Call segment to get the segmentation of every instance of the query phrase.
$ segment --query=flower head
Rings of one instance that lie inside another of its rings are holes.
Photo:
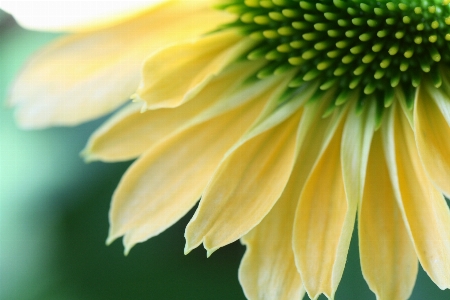
[[[186,254],[203,243],[209,255],[219,248],[239,239],[248,247],[239,271],[240,282],[248,299],[297,299],[306,292],[314,300],[322,293],[332,300],[342,275],[357,214],[361,262],[364,277],[379,299],[407,299],[414,285],[419,261],[432,280],[442,289],[450,288],[450,210],[443,195],[450,196],[450,1],[368,1],[232,0],[217,3],[215,10],[210,8],[211,1],[170,1],[112,27],[69,36],[48,47],[29,64],[15,84],[11,98],[18,107],[19,123],[31,127],[76,123],[99,116],[121,105],[136,85],[132,103],[126,105],[92,135],[83,153],[87,160],[119,161],[137,158],[122,178],[113,196],[108,243],[122,236],[126,250],[162,232],[178,220],[200,201],[195,214],[186,228]],[[139,86],[139,62],[145,59]]]

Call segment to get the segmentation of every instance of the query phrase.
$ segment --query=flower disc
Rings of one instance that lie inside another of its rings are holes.
[[[341,105],[347,101],[349,93],[353,90],[360,91],[360,99],[367,99],[367,95],[375,94],[385,107],[390,106],[394,98],[394,88],[400,85],[405,94],[407,101],[411,105],[415,90],[424,76],[429,76],[436,87],[441,85],[440,71],[437,62],[440,66],[449,64],[450,16],[449,1],[390,1],[330,0],[317,1],[305,0],[235,0],[220,7],[238,15],[238,19],[228,26],[238,28],[245,34],[258,41],[257,46],[248,53],[247,58],[253,60],[264,58],[269,62],[258,72],[257,77],[262,78],[274,74],[278,74],[294,69],[298,71],[288,86],[292,89],[315,79],[320,82],[320,91],[325,91],[336,86],[340,88],[334,105]]]

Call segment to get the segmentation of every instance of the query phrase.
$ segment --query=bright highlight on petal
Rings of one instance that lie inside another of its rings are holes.
[[[75,125],[101,116],[124,104],[135,91],[140,82],[140,69],[144,59],[169,43],[191,38],[213,29],[222,22],[228,19],[226,15],[212,10],[201,0],[198,5],[194,6],[187,2],[179,3],[170,2],[118,26],[89,33],[74,34],[57,40],[41,51],[35,58],[31,60],[15,82],[10,93],[10,104],[17,106],[17,120],[23,128],[40,128],[52,125]]]
[[[31,1],[25,3],[21,1],[0,1],[0,8],[13,15],[19,24],[26,28],[33,30],[60,31],[86,31],[97,30],[121,23],[136,16],[146,10],[150,8],[166,1],[166,0],[125,1],[111,1],[95,0],[93,1]]]
[[[301,299],[306,292],[313,300],[322,295],[334,299],[344,268],[357,214],[362,272],[370,288],[380,300],[407,299],[412,293],[419,263],[439,288],[450,288],[450,210],[442,194],[450,194],[450,1],[384,1],[240,0],[208,1],[169,0],[148,2],[143,10],[131,3],[107,3],[108,10],[83,9],[83,14],[73,13],[80,7],[102,7],[106,2],[31,5],[25,8],[11,2],[5,6],[23,23],[36,28],[82,31],[57,40],[32,59],[19,76],[11,91],[10,104],[17,106],[17,120],[25,128],[40,128],[52,125],[74,125],[107,114],[132,99],[93,134],[82,154],[87,161],[98,160],[111,162],[136,159],[123,177],[114,194],[110,212],[109,243],[122,236],[126,254],[135,245],[159,234],[176,222],[199,202],[197,210],[185,230],[186,254],[203,243],[208,256],[221,247],[240,239],[247,249],[239,271],[239,280],[248,299],[280,300]],[[26,16],[26,10],[35,7],[50,9],[44,18],[34,9],[35,20]]]

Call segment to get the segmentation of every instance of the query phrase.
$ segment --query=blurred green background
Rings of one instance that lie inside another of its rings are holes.
[[[108,212],[110,199],[116,185],[130,163],[110,164],[97,163],[85,164],[78,155],[89,135],[103,120],[99,120],[74,128],[57,128],[35,131],[22,131],[15,126],[12,110],[3,104],[0,109],[0,299],[26,300],[31,299],[186,299],[245,299],[238,282],[237,273],[239,262],[245,250],[238,242],[216,252],[207,260],[205,251],[200,247],[187,256],[183,256],[184,238],[184,228],[193,212],[161,235],[135,247],[127,258],[123,254],[123,248],[119,240],[110,246],[104,246],[108,230]],[[10,17],[0,11],[0,98],[4,104],[9,85],[26,60],[35,50],[57,36],[52,34],[27,31],[18,27]],[[357,246],[357,236],[354,235],[345,272],[336,296],[337,299],[375,299],[361,275]],[[450,291],[440,291],[421,269],[411,299],[450,299]]]

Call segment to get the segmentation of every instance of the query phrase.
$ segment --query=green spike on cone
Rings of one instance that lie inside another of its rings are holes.
[[[442,83],[440,73],[441,67],[450,64],[450,16],[450,0],[407,1],[393,0],[389,1],[335,0],[227,0],[219,8],[237,15],[236,21],[225,28],[234,27],[257,42],[256,46],[248,52],[247,58],[251,60],[265,59],[271,62],[256,73],[258,78],[281,74],[288,70],[294,69],[297,73],[288,86],[293,89],[309,81],[319,81],[319,87],[325,91],[338,84],[336,106],[344,103],[342,91],[359,89],[368,95],[385,95],[381,97],[372,96],[380,102],[380,107],[389,107],[393,100],[393,89],[398,86],[414,90],[424,77],[430,78],[430,82],[438,88]]]

